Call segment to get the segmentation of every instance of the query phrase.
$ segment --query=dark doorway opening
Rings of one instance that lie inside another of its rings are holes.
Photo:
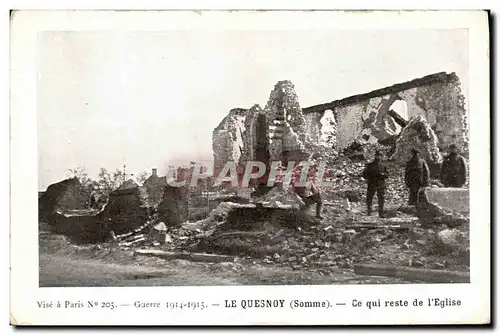
[[[256,122],[256,128],[255,132],[256,136],[256,154],[255,156],[256,160],[262,162],[267,165],[269,163],[270,157],[268,140],[266,119],[264,115],[259,115]]]

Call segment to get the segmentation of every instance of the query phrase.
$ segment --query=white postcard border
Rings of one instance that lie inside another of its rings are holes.
[[[237,13],[211,12],[200,14],[193,12],[61,12],[17,12],[12,23],[11,68],[11,322],[18,324],[103,324],[127,325],[198,324],[397,324],[483,323],[489,321],[490,307],[490,193],[489,168],[489,87],[488,30],[485,12],[385,12],[363,13],[295,12],[265,12]],[[175,29],[228,29],[234,29],[406,29],[469,29],[470,80],[469,105],[470,138],[471,284],[286,286],[180,287],[87,288],[38,288],[38,249],[37,188],[37,97],[36,93],[37,65],[37,32],[53,30],[146,30],[153,31]],[[147,301],[204,301],[208,304],[219,303],[220,307],[210,307],[203,311],[118,309],[113,311],[81,309],[38,309],[37,301],[90,300],[122,302]],[[333,302],[345,302],[347,306],[322,310],[314,309],[292,310],[288,308],[271,310],[261,309],[223,308],[224,300],[261,299],[273,299],[324,300],[326,296]],[[358,309],[350,307],[353,299],[363,300],[390,299],[425,300],[434,297],[460,299],[464,305],[460,308],[402,308]],[[298,17],[301,24],[295,25]]]

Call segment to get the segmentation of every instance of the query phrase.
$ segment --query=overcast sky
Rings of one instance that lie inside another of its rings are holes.
[[[294,84],[302,107],[327,102],[442,71],[457,73],[463,83],[464,93],[468,101],[468,82],[467,31],[461,30],[369,31],[347,32],[321,30],[314,31],[164,32],[101,33],[85,32],[47,32],[40,34],[39,43],[38,133],[39,145],[39,187],[41,191],[50,184],[64,179],[68,169],[82,164],[94,178],[101,167],[114,170],[126,162],[128,172],[139,172],[157,167],[162,174],[168,165],[212,159],[212,131],[231,108],[240,107],[248,108],[257,103],[264,106],[275,83],[281,80],[291,80]]]

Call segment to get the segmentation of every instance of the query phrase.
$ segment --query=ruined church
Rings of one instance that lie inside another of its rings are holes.
[[[220,170],[228,160],[243,166],[248,160],[256,160],[267,163],[271,161],[296,161],[307,158],[313,151],[328,155],[335,155],[358,139],[366,143],[376,143],[383,144],[393,138],[396,142],[396,151],[390,158],[403,162],[408,158],[409,151],[401,146],[409,141],[404,135],[412,136],[413,145],[423,149],[424,157],[430,161],[439,162],[441,158],[440,152],[452,143],[456,144],[465,155],[468,151],[467,114],[459,78],[455,73],[449,74],[442,72],[365,93],[326,103],[301,109],[293,84],[289,81],[281,81],[276,84],[269,97],[267,104],[262,108],[257,104],[248,109],[237,108],[232,110],[213,131],[214,170]]]

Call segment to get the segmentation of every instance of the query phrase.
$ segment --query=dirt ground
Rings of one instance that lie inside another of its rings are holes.
[[[136,256],[132,250],[125,250],[118,248],[104,248],[94,245],[77,246],[69,243],[65,237],[45,231],[40,231],[39,283],[40,287],[69,286],[87,287],[92,286],[160,286],[193,285],[199,286],[210,285],[286,285],[369,284],[380,284],[413,283],[397,278],[374,276],[360,276],[355,274],[351,266],[340,266],[329,263],[325,266],[312,266],[292,264],[288,262],[273,262],[266,258],[261,259],[248,257],[238,258],[233,262],[209,263],[184,260],[166,260],[154,257]],[[414,251],[410,249],[402,252],[399,246],[392,243],[383,247],[391,249],[383,253],[373,250],[372,258],[388,257],[394,260],[394,254],[405,260]]]
[[[40,240],[39,273],[39,286],[44,287],[71,286],[85,287],[96,286],[141,286],[212,285],[286,285],[360,284],[410,283],[399,279],[373,276],[356,276],[352,269],[339,269],[327,275],[319,272],[310,272],[305,269],[297,270],[275,264],[263,264],[249,259],[240,259],[232,263],[227,262],[219,263],[192,262],[185,260],[165,260],[153,257],[134,256],[133,251],[116,250],[99,250],[92,246],[82,246],[78,247],[70,245],[63,236],[42,232]]]

